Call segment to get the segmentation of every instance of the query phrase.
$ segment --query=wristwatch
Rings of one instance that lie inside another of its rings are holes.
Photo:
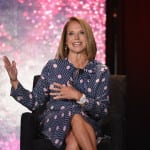
[[[87,102],[87,100],[85,94],[83,94],[79,101],[77,101],[78,104],[83,105]]]

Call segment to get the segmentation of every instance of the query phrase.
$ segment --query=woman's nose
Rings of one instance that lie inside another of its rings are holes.
[[[73,38],[78,39],[79,39],[79,34],[78,33],[74,35],[76,36]]]

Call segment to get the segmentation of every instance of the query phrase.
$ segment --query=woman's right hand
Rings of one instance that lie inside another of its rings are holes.
[[[7,56],[3,56],[3,60],[5,68],[6,69],[9,76],[11,82],[14,87],[15,88],[16,88],[18,83],[17,74],[16,62],[14,61],[10,62],[10,61]]]

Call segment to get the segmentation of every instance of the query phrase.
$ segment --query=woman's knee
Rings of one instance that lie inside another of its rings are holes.
[[[71,142],[67,143],[66,144],[66,150],[79,150],[79,145],[78,147],[77,143]]]
[[[70,130],[70,132],[66,138],[65,143],[66,141],[66,150],[79,150],[79,147],[77,142],[72,132]]]
[[[82,128],[83,126],[86,130],[88,128],[86,127],[87,125],[90,129],[90,126],[92,128],[90,124],[83,118],[84,117],[79,114],[75,114],[72,118],[71,123],[72,128],[77,128],[81,127]]]
[[[76,114],[72,117],[71,124],[73,125],[78,124],[79,126],[79,123],[83,123],[85,121],[81,115],[80,114]]]

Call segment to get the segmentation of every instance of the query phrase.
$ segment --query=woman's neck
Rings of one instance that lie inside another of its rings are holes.
[[[68,59],[70,62],[71,63],[77,68],[81,68],[82,69],[86,66],[88,62],[88,58],[87,55],[79,54],[70,54],[69,56],[68,54]]]

